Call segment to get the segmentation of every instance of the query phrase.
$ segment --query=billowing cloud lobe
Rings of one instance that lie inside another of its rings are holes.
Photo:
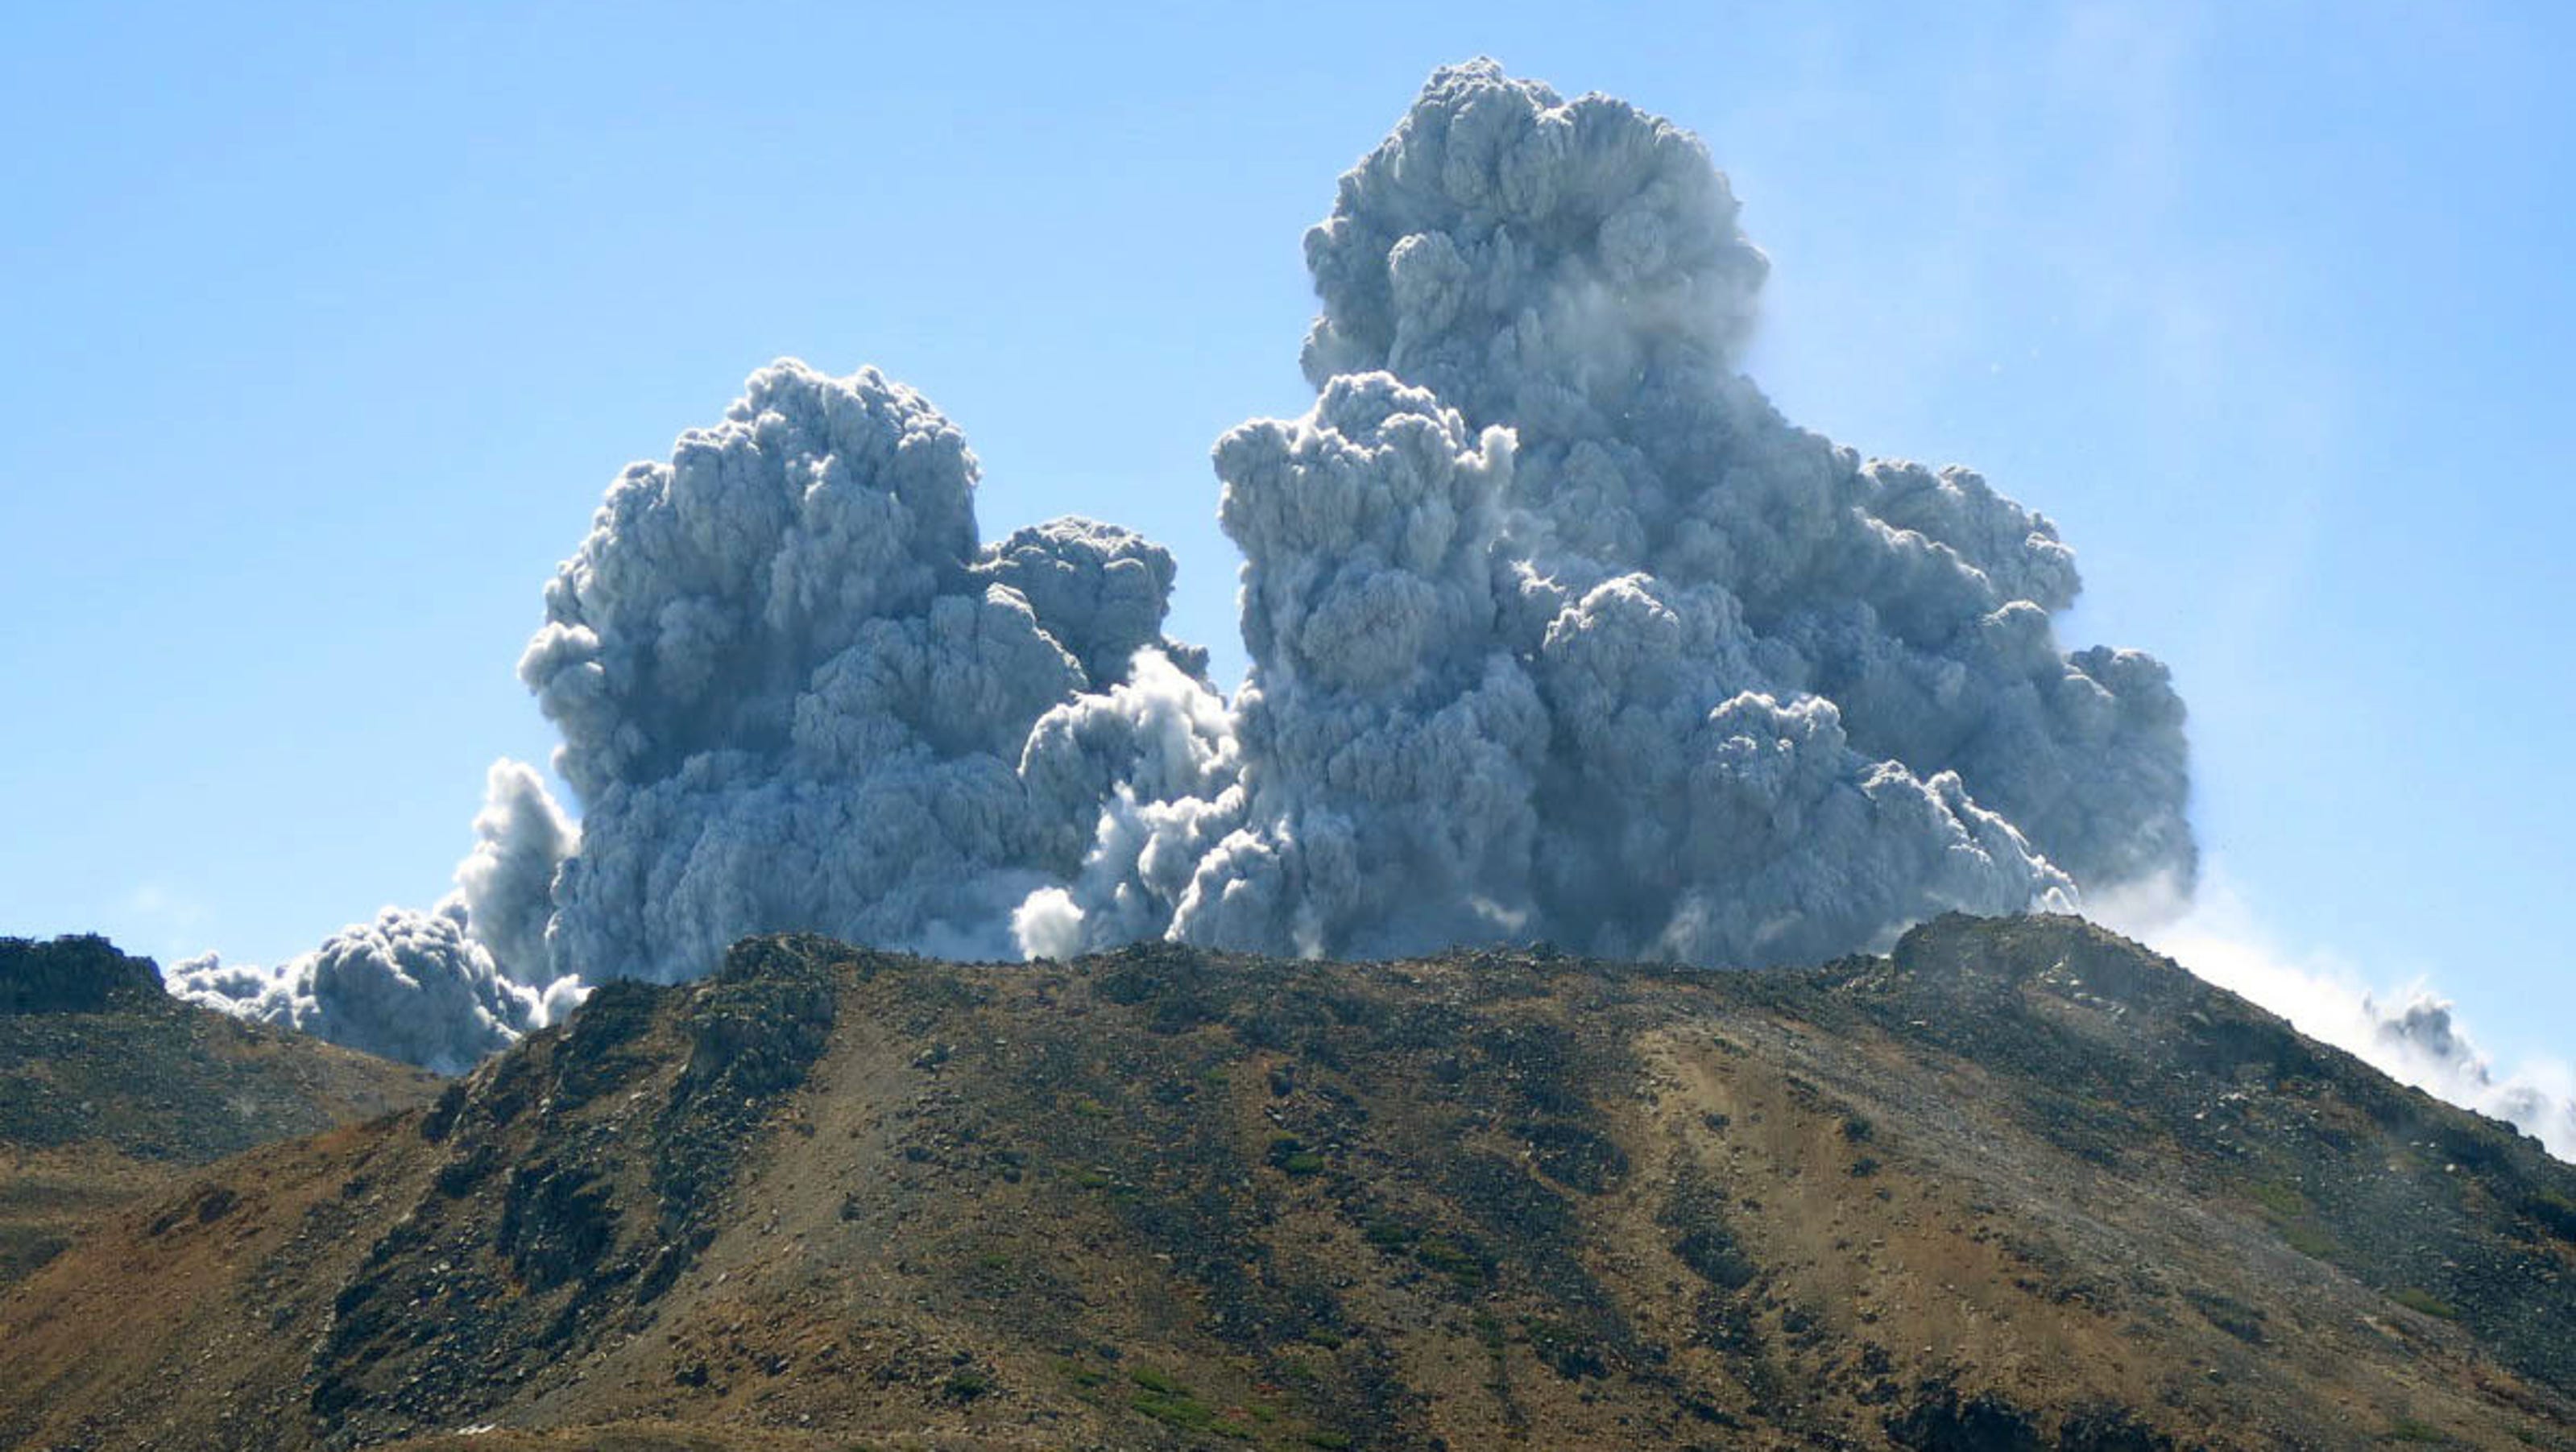
[[[959,956],[1057,955],[1158,936],[1279,954],[1386,955],[1473,941],[1544,939],[1595,954],[1747,967],[1874,947],[1933,912],[2073,904],[2086,890],[2192,876],[2182,706],[2160,664],[2134,651],[2063,649],[2051,627],[2079,586],[2055,527],[1968,472],[1870,460],[1785,421],[1737,367],[1768,263],[1737,227],[1737,203],[1696,138],[1618,100],[1559,96],[1482,62],[1439,71],[1393,134],[1348,174],[1305,250],[1323,308],[1302,350],[1316,401],[1300,418],[1248,422],[1216,443],[1221,525],[1244,553],[1240,621],[1251,670],[1229,697],[1206,678],[1205,655],[1162,635],[1176,565],[1166,550],[1115,526],[1063,519],[983,542],[971,502],[979,469],[959,430],[917,393],[869,369],[841,379],[786,361],[759,371],[721,421],[621,475],[553,584],[520,672],[563,739],[553,764],[579,804],[578,829],[528,766],[498,765],[454,899],[267,976],[199,964],[176,976],[260,1012],[444,1064],[506,1041],[600,978],[691,978],[742,933],[796,928]],[[321,988],[348,961],[454,1033],[407,1040]]]

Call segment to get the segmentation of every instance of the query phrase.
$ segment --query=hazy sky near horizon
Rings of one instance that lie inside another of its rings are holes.
[[[543,759],[554,739],[512,673],[548,578],[619,467],[718,417],[750,369],[785,354],[837,373],[872,363],[921,389],[963,427],[985,466],[984,535],[1067,512],[1130,524],[1181,558],[1173,634],[1214,647],[1222,684],[1243,664],[1207,447],[1237,421],[1306,407],[1296,348],[1313,310],[1298,239],[1436,64],[1485,52],[1566,92],[1608,90],[1700,133],[1775,265],[1749,370],[1791,418],[1871,453],[1968,464],[2059,523],[2089,583],[2065,640],[2141,646],[2168,660],[2193,711],[2198,823],[2214,879],[2290,954],[2330,954],[2376,985],[2426,978],[2503,1061],[2565,1050],[2576,1013],[2564,917],[2576,796],[2558,448],[2576,314],[2576,100],[2562,81],[2576,14],[2555,6],[1949,6],[1936,27],[1904,8],[1377,6],[879,12],[856,6],[279,9],[217,17],[189,7],[59,7],[18,14],[0,63],[0,438],[0,933],[102,930],[141,952],[277,961],[389,902],[425,905],[445,891],[493,756]]]

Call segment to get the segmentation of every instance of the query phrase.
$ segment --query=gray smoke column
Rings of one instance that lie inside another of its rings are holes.
[[[1254,667],[1235,703],[1234,791],[1191,801],[1144,801],[1105,820],[1080,880],[1023,905],[1021,944],[1050,954],[1136,935],[1140,897],[1170,904],[1169,936],[1235,947],[1326,954],[1389,954],[1495,937],[1544,937],[1599,954],[1749,966],[1873,947],[1932,912],[2069,904],[2080,888],[2192,876],[2183,711],[2161,665],[2132,651],[2062,651],[2049,624],[2079,589],[2071,555],[2050,525],[1967,472],[1870,461],[1785,422],[1735,366],[1768,264],[1737,228],[1737,204],[1696,138],[1617,100],[1560,97],[1482,61],[1437,72],[1394,134],[1347,176],[1306,251],[1324,307],[1303,352],[1319,402],[1303,419],[1245,425],[1217,445],[1225,527],[1246,554],[1242,629]]]
[[[520,673],[565,738],[555,763],[583,802],[580,845],[553,876],[549,963],[584,976],[679,980],[709,972],[728,943],[753,930],[802,929],[969,958],[1009,953],[1011,913],[1033,889],[1075,866],[1102,799],[1033,797],[1018,772],[1029,730],[1047,711],[1122,680],[1140,649],[1165,650],[1159,631],[1175,568],[1168,552],[1124,530],[1073,519],[1019,531],[988,551],[979,545],[971,496],[978,468],[958,429],[917,394],[871,370],[838,380],[786,361],[757,373],[720,425],[683,435],[668,462],[634,465],[611,488],[588,537],[546,592],[547,621],[528,648]]]
[[[1216,444],[1221,523],[1245,554],[1240,616],[1252,671],[1230,701],[1205,680],[1205,655],[1161,635],[1175,561],[1119,527],[1062,519],[982,543],[972,503],[978,468],[958,429],[918,394],[870,369],[840,379],[785,361],[756,373],[721,421],[621,475],[553,584],[520,673],[563,738],[554,763],[579,803],[578,830],[528,766],[499,763],[453,898],[431,915],[393,914],[270,976],[198,964],[193,991],[428,1062],[454,1063],[544,1021],[587,980],[697,977],[741,934],[795,928],[954,956],[1056,955],[1154,937],[1289,954],[1392,955],[1466,942],[1551,940],[1589,953],[1726,966],[1813,959],[1878,945],[1933,912],[2069,905],[2083,890],[2192,879],[2182,707],[2158,663],[2134,652],[2061,649],[2050,625],[2079,587],[2055,528],[1967,472],[1872,461],[1786,423],[1736,367],[1768,264],[1737,227],[1737,202],[1695,138],[1613,99],[1562,99],[1480,61],[1436,73],[1396,132],[1352,171],[1305,249],[1323,307],[1303,350],[1317,400],[1301,418],[1248,422]]]

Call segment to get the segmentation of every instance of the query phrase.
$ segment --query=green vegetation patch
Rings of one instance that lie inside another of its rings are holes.
[[[2460,1312],[2456,1307],[2422,1288],[2408,1287],[2393,1292],[2390,1298],[2399,1304],[2425,1315],[2447,1320],[2459,1320]]]
[[[2256,1184],[2249,1189],[2250,1196],[2268,1217],[2285,1220],[2304,1218],[2310,1214],[2310,1207],[2304,1195],[2294,1187],[2283,1181],[2264,1181]]]
[[[1433,1234],[1422,1238],[1413,1250],[1414,1259],[1423,1266],[1465,1288],[1473,1289],[1483,1285],[1488,1274],[1484,1263],[1473,1251],[1446,1235]]]
[[[1368,1222],[1362,1233],[1369,1244],[1381,1250],[1396,1252],[1406,1249],[1419,1238],[1418,1232],[1401,1222],[1393,1219],[1379,1219]]]
[[[1251,1428],[1230,1419],[1194,1396],[1188,1387],[1167,1373],[1152,1368],[1138,1367],[1129,1374],[1137,1389],[1128,1402],[1132,1409],[1153,1420],[1188,1431],[1201,1432],[1237,1440],[1253,1440],[1255,1433]]]
[[[2277,1226],[2286,1243],[2303,1254],[2319,1260],[2334,1260],[2341,1252],[2341,1247],[2331,1236],[2312,1224],[2300,1222]]]
[[[2264,1220],[2294,1249],[2317,1260],[2335,1260],[2344,1253],[2340,1243],[2315,1221],[2312,1205],[2301,1191],[2285,1181],[2269,1180],[2252,1184],[2247,1192]]]
[[[1310,1150],[1295,1136],[1281,1135],[1273,1138],[1268,1146],[1267,1163],[1292,1176],[1305,1177],[1320,1173],[1327,1164],[1321,1155]]]

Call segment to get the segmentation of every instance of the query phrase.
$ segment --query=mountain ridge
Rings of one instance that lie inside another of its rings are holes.
[[[1944,919],[1909,933],[1889,956],[1741,975],[1591,963],[1532,949],[1371,964],[1284,963],[1153,944],[1065,964],[957,966],[794,936],[746,940],[713,978],[671,989],[608,985],[580,1012],[401,1116],[251,1152],[103,1232],[0,1301],[0,1438],[34,1446],[691,1446],[1460,1447],[1478,1446],[2333,1447],[2389,1439],[2576,1446],[2576,1174],[2515,1133],[2403,1087],[2152,954],[2076,919]],[[166,1290],[166,1326],[106,1329],[138,1276]]]
[[[0,937],[0,1288],[61,1253],[84,1227],[136,1198],[165,1193],[193,1168],[266,1142],[296,1137],[427,1101],[440,1081],[425,1071],[181,1002],[167,994],[153,960],[124,954],[102,937],[81,934],[44,941]]]

